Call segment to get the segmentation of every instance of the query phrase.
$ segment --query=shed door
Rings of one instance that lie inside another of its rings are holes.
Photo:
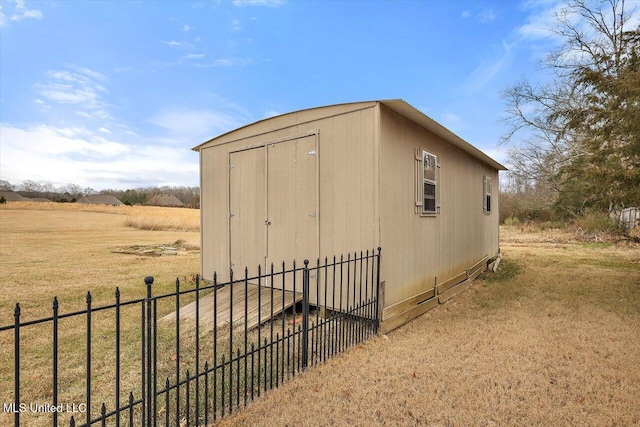
[[[284,260],[288,269],[293,258],[300,263],[305,259],[314,261],[318,255],[317,169],[316,138],[312,136],[272,144],[262,147],[230,153],[230,202],[230,252],[231,266],[238,275],[247,266],[251,274],[256,274],[258,263],[264,267],[273,262],[277,271]]]
[[[231,267],[237,276],[244,274],[243,269],[247,266],[251,275],[257,274],[257,265],[265,265],[266,247],[266,232],[265,228],[266,212],[266,156],[264,147],[242,151],[230,153],[229,180],[230,188],[229,199],[230,255]]]
[[[267,158],[267,210],[269,226],[267,232],[267,261],[276,264],[284,261],[289,263],[294,259],[301,264],[305,258],[314,261],[318,255],[318,216],[317,209],[316,144],[315,135],[281,143],[268,145]]]

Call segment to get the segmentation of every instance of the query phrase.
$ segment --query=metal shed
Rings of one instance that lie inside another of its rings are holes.
[[[401,99],[333,105],[298,111],[259,121],[216,137],[194,148],[200,155],[202,276],[209,279],[216,270],[222,281],[231,269],[252,269],[274,262],[320,258],[378,247],[383,247],[380,276],[383,285],[382,330],[389,330],[406,322],[462,289],[499,253],[498,171],[506,168]]]

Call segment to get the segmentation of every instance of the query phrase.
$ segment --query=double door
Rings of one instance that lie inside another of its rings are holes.
[[[316,134],[234,152],[230,152],[229,160],[229,210],[230,256],[231,265],[237,277],[247,267],[251,276],[257,274],[257,266],[262,265],[263,273],[268,272],[272,262],[276,271],[280,271],[283,260],[289,270],[294,259],[302,266],[303,259],[309,259],[313,264],[318,255],[319,243],[318,211],[317,142]]]

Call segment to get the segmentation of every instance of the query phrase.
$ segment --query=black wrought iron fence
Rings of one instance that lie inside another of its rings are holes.
[[[240,278],[230,271],[230,280],[219,284],[216,274],[209,282],[196,277],[194,288],[182,289],[178,279],[174,293],[153,295],[153,277],[145,277],[146,297],[123,302],[117,288],[113,304],[93,308],[91,294],[87,293],[85,310],[61,314],[58,299],[53,300],[52,316],[30,321],[21,321],[22,313],[19,303],[14,308],[14,323],[0,328],[0,334],[13,334],[13,393],[3,404],[3,416],[13,416],[14,425],[56,425],[171,426],[209,425],[219,418],[231,413],[310,366],[317,364],[377,333],[379,325],[380,253],[379,249],[297,264],[273,266],[250,277],[246,268]],[[51,387],[27,387],[33,379],[29,368],[44,361],[51,366],[49,378],[37,378]],[[47,347],[44,356],[30,347],[35,345]],[[185,298],[194,301],[185,305]]]

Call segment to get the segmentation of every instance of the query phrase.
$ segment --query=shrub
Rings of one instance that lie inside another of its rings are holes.
[[[504,220],[504,225],[509,226],[516,226],[520,224],[520,220],[516,217],[509,217]]]
[[[581,215],[576,216],[572,222],[577,227],[587,232],[594,232],[620,233],[620,227],[616,222],[608,213],[595,210],[585,210]]]

